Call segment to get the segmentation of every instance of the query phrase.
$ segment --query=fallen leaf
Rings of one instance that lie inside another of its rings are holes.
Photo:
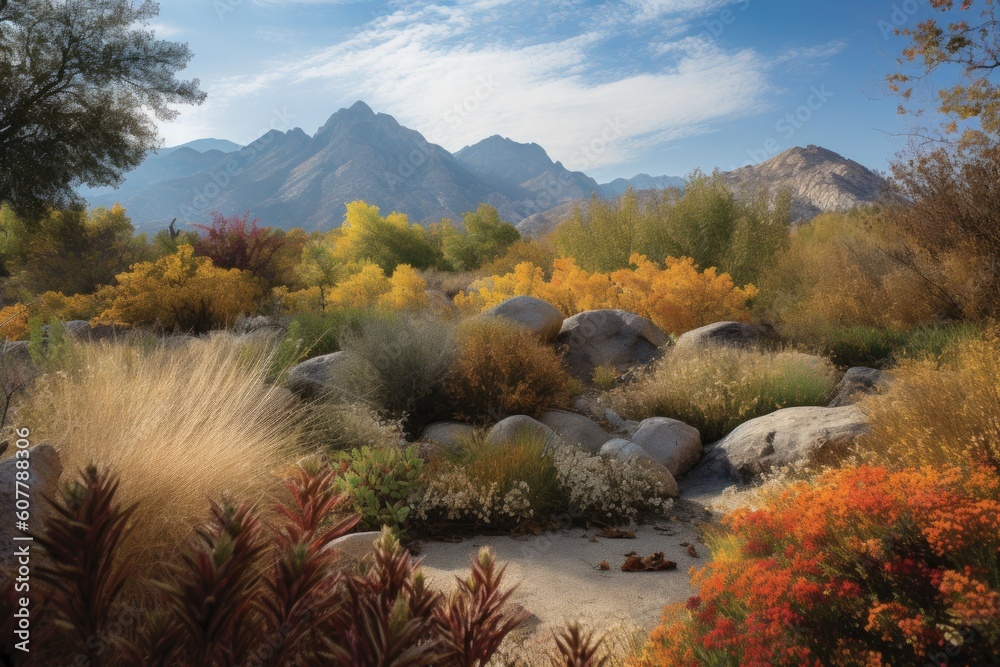
[[[686,546],[688,555],[694,558],[698,558],[700,557],[694,545],[690,544]]]
[[[629,556],[621,568],[623,572],[664,571],[673,570],[677,570],[677,564],[664,558],[663,552],[657,552],[643,558],[640,558],[635,555]]]
[[[606,560],[602,560],[599,564],[598,568],[602,571],[606,571],[610,570],[610,566],[608,562]]]
[[[596,536],[591,535],[591,536],[588,537],[588,540],[595,543],[599,541],[598,540]]]

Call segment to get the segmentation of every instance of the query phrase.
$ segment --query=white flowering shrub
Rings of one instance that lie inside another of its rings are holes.
[[[430,467],[425,477],[425,484],[409,498],[412,519],[431,524],[448,522],[498,530],[514,527],[528,520],[544,523],[555,517],[568,517],[575,521],[618,524],[635,522],[643,512],[664,510],[671,501],[663,497],[662,485],[639,465],[592,455],[571,446],[545,447],[545,443],[536,438],[500,446],[487,444],[480,438],[469,442],[456,454]]]

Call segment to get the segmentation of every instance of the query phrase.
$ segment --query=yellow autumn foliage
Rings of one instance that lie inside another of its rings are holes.
[[[398,265],[390,278],[379,265],[369,263],[362,266],[360,270],[331,289],[327,298],[327,306],[332,307],[370,308],[377,306],[394,310],[416,310],[427,306],[429,300],[425,292],[427,288],[426,282],[414,268],[406,264]]]
[[[41,306],[40,311],[48,317],[54,315],[63,321],[80,320],[91,320],[100,308],[98,294],[76,294],[68,296],[60,292],[49,291],[39,295]]]
[[[551,279],[547,280],[542,269],[528,262],[518,264],[512,273],[487,277],[473,283],[469,290],[456,296],[455,303],[461,308],[473,311],[485,311],[512,297],[522,295],[533,296],[553,304],[567,316],[593,309],[622,309],[647,317],[666,332],[680,333],[720,320],[749,320],[751,316],[747,303],[759,292],[753,284],[737,287],[730,276],[713,268],[701,271],[691,258],[667,258],[663,268],[643,255],[633,254],[630,259],[631,267],[609,273],[589,272],[582,269],[570,257],[555,260]]]
[[[29,309],[23,304],[17,303],[0,309],[0,337],[5,339],[14,341],[22,339],[28,332]]]
[[[153,262],[144,262],[133,265],[131,271],[116,275],[117,285],[101,290],[101,295],[108,300],[107,306],[95,319],[95,323],[130,326],[153,326],[202,333],[214,327],[224,326],[241,315],[252,311],[259,289],[248,274],[239,270],[217,268],[208,257],[195,257],[193,247],[183,243],[176,252]]]

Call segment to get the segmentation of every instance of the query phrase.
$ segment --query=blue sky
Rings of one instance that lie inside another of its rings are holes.
[[[161,15],[153,27],[161,37],[189,43],[196,55],[182,77],[199,77],[209,98],[201,107],[182,107],[179,119],[160,125],[166,146],[209,136],[247,143],[269,129],[302,128],[311,135],[335,111],[360,99],[452,151],[493,134],[542,145],[554,159],[603,181],[639,173],[684,175],[697,167],[730,169],[761,160],[795,145],[820,144],[877,170],[885,170],[894,154],[904,147],[912,119],[896,114],[897,100],[886,95],[885,77],[893,68],[904,41],[888,34],[893,25],[912,26],[929,13],[926,0],[842,0],[836,3],[795,0],[625,0],[616,2],[495,0],[172,0],[161,4]]]

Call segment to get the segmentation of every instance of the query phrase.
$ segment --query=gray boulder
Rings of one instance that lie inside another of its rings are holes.
[[[679,487],[674,476],[667,468],[650,457],[643,448],[631,441],[619,438],[611,440],[603,445],[600,452],[602,456],[614,458],[624,462],[631,462],[638,465],[651,474],[652,479],[659,483],[663,494],[672,497],[679,497]]]
[[[449,451],[457,449],[463,441],[471,437],[477,432],[473,426],[456,422],[438,422],[427,426],[422,433],[420,440],[438,445],[441,449]]]
[[[550,304],[534,297],[526,296],[518,296],[507,300],[500,304],[484,312],[482,316],[505,319],[516,323],[528,329],[542,340],[546,342],[552,342],[560,333],[564,319],[562,313],[556,308]]]
[[[337,378],[342,378],[350,369],[352,360],[349,354],[343,351],[333,353],[312,358],[298,364],[291,368],[288,374],[286,385],[291,391],[304,398],[315,398],[336,390],[338,386]]]
[[[579,447],[593,454],[597,454],[605,443],[612,439],[612,436],[586,416],[561,410],[553,410],[543,414],[538,421],[549,428],[566,444]]]
[[[848,453],[856,439],[868,431],[864,414],[855,405],[837,408],[815,407],[796,407],[783,409],[742,424],[714,446],[715,453],[725,463],[730,473],[743,481],[750,481],[776,467],[791,466],[795,467],[817,462],[823,457],[834,457]]]
[[[365,559],[374,554],[375,550],[374,546],[376,541],[382,534],[377,531],[350,533],[332,541],[326,548],[338,552],[339,556],[337,566],[341,569],[353,568]]]
[[[642,421],[631,436],[632,440],[639,446],[654,460],[667,467],[675,477],[682,475],[695,467],[702,457],[703,447],[699,431],[693,427],[675,419],[660,417],[654,417]]]
[[[636,366],[647,364],[662,354],[660,348],[668,342],[668,337],[649,320],[638,315],[621,310],[594,310],[577,314],[565,320],[556,342],[563,348],[563,359],[575,377],[588,382],[593,379],[594,371],[598,366],[609,366],[622,373]]]
[[[718,345],[744,347],[753,345],[758,342],[763,332],[762,328],[739,322],[726,321],[710,324],[685,333],[678,337],[675,345],[679,348],[686,347],[701,348],[707,345]]]
[[[501,445],[510,443],[520,437],[536,436],[544,439],[547,446],[554,445],[561,441],[553,430],[533,418],[523,415],[516,415],[507,418],[494,425],[487,435],[487,441],[495,445]]]
[[[891,383],[891,375],[881,370],[864,367],[855,367],[848,370],[834,390],[834,397],[827,407],[842,407],[854,404],[860,396],[876,393],[885,389]]]
[[[61,460],[55,448],[45,442],[27,450],[30,455],[26,458],[17,458],[15,442],[11,441],[7,452],[10,456],[0,461],[0,569],[13,565],[14,548],[20,543],[14,541],[14,537],[24,535],[24,531],[17,530],[16,482],[17,460],[29,461],[28,480],[23,483],[28,484],[28,529],[34,533],[42,528],[42,519],[52,511],[43,497],[57,498],[59,479],[62,472]]]

